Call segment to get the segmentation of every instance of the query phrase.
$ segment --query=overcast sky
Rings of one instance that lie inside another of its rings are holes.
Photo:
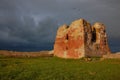
[[[109,44],[113,46],[113,45],[119,47],[115,49],[120,51],[120,43],[119,44],[120,38],[120,0],[0,0],[0,49],[19,50],[24,51],[28,51],[32,50],[37,51],[45,49],[52,49],[58,27],[64,23],[69,24],[74,20],[76,19],[83,18],[86,20],[87,20],[92,24],[95,22],[101,22],[105,24],[107,29],[107,33],[109,38]],[[114,49],[116,48],[112,48],[112,50]]]

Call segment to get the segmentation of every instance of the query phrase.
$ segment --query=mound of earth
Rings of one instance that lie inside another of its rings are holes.
[[[4,50],[0,50],[0,55],[6,56],[9,57],[52,57],[53,56],[52,51],[47,51],[33,52],[22,52],[10,51]]]

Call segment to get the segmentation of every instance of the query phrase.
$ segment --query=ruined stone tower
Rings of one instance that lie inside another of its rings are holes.
[[[83,19],[78,19],[80,20],[73,21],[70,26],[64,25],[59,28],[57,32],[56,38],[54,46],[54,55],[59,57],[66,58],[71,58],[78,59],[84,57],[89,57],[94,56],[96,57],[101,56],[105,54],[108,54],[110,51],[108,45],[107,38],[106,34],[105,27],[102,23],[96,23],[91,27],[90,23],[89,23]]]

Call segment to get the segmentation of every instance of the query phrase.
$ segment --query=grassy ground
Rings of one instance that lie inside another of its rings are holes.
[[[88,62],[81,59],[77,60],[68,59],[62,59],[54,57],[44,58],[10,58],[0,57],[0,80],[120,80],[120,60],[116,59],[109,59],[101,61],[99,60],[94,59],[93,61],[88,61]]]

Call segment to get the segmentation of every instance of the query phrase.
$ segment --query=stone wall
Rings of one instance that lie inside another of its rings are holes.
[[[102,56],[102,55],[110,53],[110,51],[108,45],[107,38],[106,34],[105,27],[102,23],[97,23],[99,22],[95,23],[92,27],[91,24],[83,19],[78,19],[80,20],[76,20],[71,23],[70,26],[64,25],[59,28],[57,32],[56,38],[54,46],[54,55],[59,57],[66,58],[71,58],[78,59],[83,57],[87,57],[96,56],[94,57]]]

